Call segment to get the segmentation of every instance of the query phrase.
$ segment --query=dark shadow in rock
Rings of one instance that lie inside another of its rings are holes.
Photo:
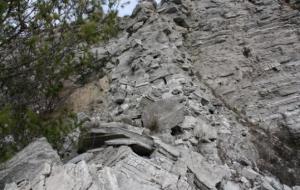
[[[139,146],[134,144],[130,146],[130,147],[134,153],[135,153],[140,156],[149,158],[153,152],[155,150],[150,150],[142,148]]]
[[[201,98],[201,102],[202,106],[205,106],[209,104],[209,101],[204,98]]]
[[[173,19],[175,23],[179,26],[186,28],[188,28],[189,27],[185,20],[184,19],[180,17],[177,17]]]
[[[171,129],[171,135],[174,136],[180,135],[183,134],[183,131],[181,127],[180,126],[176,126],[172,128]]]
[[[255,131],[254,133],[252,130],[252,134],[254,137],[253,141],[258,151],[260,158],[258,162],[258,167],[262,170],[268,171],[279,178],[282,183],[292,186],[296,185],[300,185],[299,177],[300,173],[300,166],[299,161],[300,163],[299,152],[300,148],[296,145],[286,139],[280,139],[280,136],[277,136],[274,134],[270,136],[267,133]],[[284,134],[284,131],[279,132]]]
[[[109,123],[100,123],[95,127],[90,129],[84,134],[80,138],[80,142],[78,148],[78,152],[81,153],[91,149],[102,147],[111,146],[127,146],[131,147],[133,151],[139,155],[144,156],[149,156],[153,152],[154,148],[154,143],[152,138],[146,135],[140,134],[139,129],[128,124],[115,122]]]

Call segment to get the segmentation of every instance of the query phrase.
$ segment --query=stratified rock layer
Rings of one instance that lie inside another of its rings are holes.
[[[24,166],[33,162],[43,169],[30,169],[30,175],[15,176],[7,171],[14,171],[19,167],[11,161],[3,165],[7,168],[0,175],[0,182],[4,185],[6,190],[25,189],[77,189],[130,190],[134,189],[153,190],[165,189],[170,190],[220,190],[258,189],[267,190],[298,190],[300,185],[299,170],[299,72],[300,50],[299,27],[300,13],[285,3],[274,0],[244,0],[203,0],[199,1],[179,0],[164,1],[158,7],[150,1],[141,2],[134,11],[132,17],[121,19],[121,25],[124,30],[117,38],[104,45],[91,49],[100,60],[110,60],[105,64],[110,88],[92,112],[88,113],[90,121],[85,123],[86,131],[81,134],[79,147],[82,153],[63,165],[59,161],[50,163],[39,156],[29,159],[39,151],[34,144],[42,142],[41,147],[49,147],[48,142],[40,140],[30,145],[11,160],[23,160]],[[50,160],[57,160],[57,154],[52,154]],[[55,151],[46,149],[40,155]]]
[[[199,76],[229,108],[247,120],[248,124],[256,129],[261,128],[266,132],[267,136],[257,140],[261,157],[265,161],[259,162],[260,166],[271,171],[283,180],[299,184],[299,171],[300,123],[300,27],[300,13],[291,6],[283,1],[264,0],[246,1],[232,1],[228,0],[216,1],[205,0],[193,2],[189,9],[190,17],[187,17],[187,22],[191,23],[191,32],[187,34],[185,44],[192,57],[195,69],[199,72]],[[266,154],[266,148],[271,150]]]

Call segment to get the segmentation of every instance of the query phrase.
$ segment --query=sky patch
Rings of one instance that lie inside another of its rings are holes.
[[[122,17],[124,16],[131,15],[132,12],[136,5],[137,5],[138,1],[139,0],[120,0],[120,1],[117,7],[118,11],[118,15]],[[103,7],[105,12],[106,12],[108,8],[106,7],[108,6],[105,6]],[[158,4],[161,0],[156,0]]]

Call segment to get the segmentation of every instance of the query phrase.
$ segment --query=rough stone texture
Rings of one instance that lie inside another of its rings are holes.
[[[1,165],[0,178],[0,189],[4,188],[5,183],[15,182],[18,183],[26,183],[26,181],[30,181],[34,179],[38,173],[44,170],[49,170],[50,165],[57,164],[61,163],[60,159],[56,151],[54,151],[45,138],[41,138],[34,142],[29,145],[10,160],[6,164]]]
[[[165,130],[171,130],[171,128],[175,127],[181,123],[183,123],[182,122],[184,118],[184,107],[180,104],[180,100],[178,99],[165,99],[153,103],[147,106],[143,109],[142,117],[143,127],[150,129],[152,131],[157,132]]]
[[[121,20],[122,31],[118,37],[101,47],[94,47],[93,52],[102,59],[107,60],[106,69],[109,89],[104,93],[101,104],[88,114],[90,120],[86,125],[86,133],[81,134],[81,149],[84,153],[72,159],[65,164],[45,164],[41,170],[30,171],[33,176],[22,175],[26,182],[19,183],[20,177],[11,175],[11,181],[3,177],[1,183],[6,183],[5,190],[18,189],[82,189],[129,190],[134,189],[157,190],[161,189],[174,190],[244,190],[253,189],[274,190],[299,189],[300,180],[299,155],[299,80],[300,50],[299,11],[283,1],[273,0],[163,0],[158,7],[151,1],[144,1],[139,4],[131,17]],[[21,152],[41,151],[33,143]],[[27,160],[22,155],[11,160]],[[51,160],[57,160],[57,156],[53,154]],[[46,150],[40,154],[48,154]],[[10,160],[5,166],[10,166]]]
[[[154,147],[154,143],[151,137],[146,135],[142,135],[142,129],[139,129],[132,126],[121,123],[115,122],[109,123],[101,123],[96,127],[91,128],[86,134],[82,135],[80,145],[80,151],[83,151],[99,147],[106,145],[112,146],[123,145],[131,146],[133,150],[140,153],[140,154],[145,155],[149,154],[153,151]]]
[[[300,49],[300,14],[298,10],[294,10],[283,1],[233,1],[229,0],[217,1],[204,0],[193,2],[193,6],[189,6],[192,17],[188,17],[188,21],[193,23],[192,32],[188,33],[186,39],[186,47],[190,53],[196,69],[199,73],[199,76],[229,108],[246,119],[249,124],[264,129],[268,134],[268,146],[273,146],[276,151],[270,151],[269,156],[261,155],[264,160],[260,165],[278,175],[284,180],[299,184],[299,170],[300,108],[300,90],[299,86],[300,68],[300,57],[299,53]]]

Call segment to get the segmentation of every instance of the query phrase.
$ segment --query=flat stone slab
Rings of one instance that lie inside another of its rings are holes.
[[[80,151],[96,148],[109,145],[127,145],[131,147],[136,153],[141,154],[150,154],[154,149],[154,144],[152,138],[148,136],[140,134],[142,133],[141,128],[137,128],[123,123],[113,122],[111,123],[100,123],[99,126],[91,128],[81,137],[80,144]]]

